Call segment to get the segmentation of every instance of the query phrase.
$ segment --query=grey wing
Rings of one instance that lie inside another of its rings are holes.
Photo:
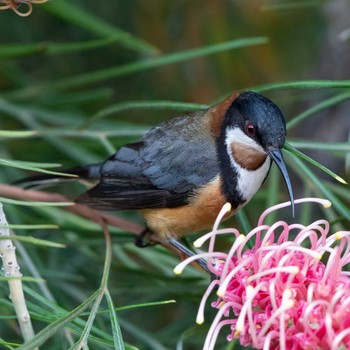
[[[101,182],[94,188],[82,196],[78,200],[98,209],[113,210],[175,207],[186,204],[193,191],[209,182],[217,176],[219,172],[215,141],[203,127],[203,120],[196,114],[174,119],[149,130],[139,142],[128,144],[123,147],[103,164],[101,170]]]

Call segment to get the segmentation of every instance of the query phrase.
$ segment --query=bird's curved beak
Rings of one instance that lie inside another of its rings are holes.
[[[272,159],[276,164],[281,172],[285,181],[288,191],[292,207],[292,214],[294,218],[295,207],[294,209],[294,199],[293,192],[288,172],[285,163],[281,150],[277,148],[269,148],[268,147],[267,152]]]

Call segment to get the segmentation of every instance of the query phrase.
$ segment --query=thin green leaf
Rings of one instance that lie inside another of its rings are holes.
[[[41,239],[36,238],[31,236],[23,236],[11,235],[9,236],[0,236],[0,240],[8,240],[19,241],[32,244],[39,246],[42,246],[54,248],[65,248],[65,245],[60,243],[53,242]]]
[[[33,318],[49,323],[56,321],[58,317],[62,317],[68,313],[68,311],[62,307],[57,304],[49,298],[44,297],[41,292],[37,292],[25,285],[24,287],[25,293],[35,300],[35,308],[33,304],[31,307],[35,309],[31,313]],[[85,325],[85,321],[82,317],[91,313],[82,312],[79,316],[81,317],[75,319],[71,324],[66,326],[80,334]],[[100,338],[108,339],[112,340],[110,336],[101,330],[96,327],[92,330],[94,330],[95,335],[102,337]],[[76,279],[75,282],[82,282]],[[42,305],[43,307],[39,306]]]
[[[27,138],[33,136],[37,134],[37,131],[28,130],[24,131],[3,130],[0,130],[0,137],[3,138]],[[1,53],[1,48],[0,51]]]
[[[313,0],[309,0],[306,2],[301,1],[295,2],[290,2],[282,4],[277,4],[262,6],[260,11],[267,12],[283,11],[298,10],[304,10],[305,8],[309,8],[319,6],[323,4],[323,0],[319,0],[311,1]]]
[[[339,152],[346,153],[350,152],[350,142],[329,143],[325,142],[306,141],[304,140],[290,140],[289,144],[299,149],[319,150],[333,152]]]
[[[55,0],[47,3],[43,8],[45,10],[67,22],[72,23],[99,35],[107,37],[113,36],[117,37],[119,42],[124,46],[142,53],[153,54],[160,52],[157,48],[151,44],[105,21],[91,13],[90,13],[82,6],[78,6],[71,1],[59,0]]]
[[[166,300],[168,301],[149,302],[142,303],[124,306],[115,308],[116,311],[130,310],[131,309],[147,307],[151,307],[176,303],[176,300]],[[98,314],[103,314],[108,313],[110,312],[109,308],[108,310],[102,310],[98,311]],[[87,316],[88,314],[89,313],[85,313],[81,315],[83,316]]]
[[[44,42],[39,43],[23,44],[4,44],[0,45],[0,59],[6,59],[22,57],[42,54],[53,55],[63,54],[67,53],[76,52],[80,52],[97,48],[109,45],[115,42],[119,41],[119,36],[114,36],[108,35],[108,37],[106,38],[96,40],[92,40],[81,42],[52,43]]]
[[[249,88],[250,90],[261,93],[264,92],[276,90],[301,89],[309,89],[344,88],[350,88],[350,80],[312,80],[308,81],[306,80],[304,81],[294,81],[275,83],[270,83],[257,86]]]
[[[299,218],[299,222],[303,224],[308,225],[311,217],[312,217],[312,211],[313,205],[310,203],[308,202],[303,204],[303,209],[300,214]],[[306,198],[308,197],[312,197],[312,191],[309,187],[304,185],[303,188],[302,197]]]
[[[268,208],[278,203],[280,194],[280,187],[281,181],[279,181],[279,178],[280,174],[276,166],[274,166],[270,171],[268,182],[268,190],[266,202],[266,207]],[[277,221],[277,215],[278,215],[276,211],[273,211],[266,219],[265,221],[267,225],[271,225],[275,222]]]
[[[188,103],[173,101],[127,101],[110,106],[96,113],[93,117],[88,120],[86,124],[90,124],[98,120],[120,112],[136,109],[148,109],[163,110],[186,111],[194,111],[202,109],[208,108],[208,105],[192,103]]]
[[[349,99],[350,97],[350,91],[348,90],[340,94],[335,95],[328,99],[323,101],[320,103],[308,109],[295,117],[287,123],[287,128],[288,130],[294,127],[299,124],[307,118],[312,115],[318,112],[340,103]]]
[[[106,249],[103,273],[101,280],[100,287],[98,293],[92,306],[92,308],[83,330],[80,335],[80,337],[74,345],[69,348],[69,350],[77,350],[81,349],[82,345],[87,344],[93,325],[95,319],[102,300],[104,294],[108,291],[107,287],[111,264],[112,254],[111,238],[107,227],[102,227],[104,232]]]
[[[46,327],[38,333],[29,341],[24,344],[17,349],[19,350],[33,350],[37,347],[41,346],[43,344],[52,336],[58,331],[74,320],[95,300],[99,293],[99,291],[96,291],[90,296],[81,304],[73,310],[57,320],[53,322]]]
[[[56,168],[62,166],[62,164],[58,163],[45,163],[37,162],[23,161],[15,160],[11,159],[6,161],[14,162],[17,164],[22,165],[27,167],[36,168]],[[39,135],[39,133],[35,134],[38,135]]]
[[[338,184],[332,183],[327,183],[327,184],[332,190],[332,191],[345,201],[350,201],[350,191],[349,187],[343,188],[345,187]]]
[[[100,158],[96,156],[89,151],[84,147],[76,143],[71,142],[67,140],[61,140],[60,137],[47,137],[44,133],[42,137],[62,152],[67,154],[71,158],[75,159],[79,163],[92,163],[100,161]],[[18,105],[13,104],[3,99],[0,99],[0,110],[4,111],[17,118],[30,129],[36,130],[39,132],[43,129],[42,124],[34,117],[34,113],[32,110],[18,107]],[[51,115],[51,120],[55,120],[62,115],[49,112],[51,113],[45,113]],[[36,170],[32,170],[57,175],[62,175],[62,173],[53,172],[49,172],[46,170]],[[77,176],[69,174],[64,176],[76,177]],[[70,116],[71,120],[77,118]],[[36,110],[36,113],[40,112],[39,110]],[[42,112],[41,110],[41,114],[45,114]]]
[[[143,134],[148,128],[135,127],[129,126],[119,126],[116,122],[114,126],[119,130],[105,130],[101,131],[91,130],[71,130],[58,128],[52,129],[47,129],[38,131],[38,136],[47,136],[56,137],[58,136],[68,138],[77,138],[75,137],[83,138],[100,139],[105,137],[128,136],[138,136]],[[85,122],[84,125],[85,128]]]
[[[252,38],[240,39],[212,45],[197,48],[173,53],[161,56],[143,60],[127,64],[78,75],[70,78],[57,79],[56,81],[49,84],[30,89],[38,92],[49,89],[61,90],[74,88],[115,78],[143,71],[154,68],[186,61],[235,49],[256,45],[266,44],[269,40],[265,37],[254,37]],[[22,91],[27,95],[28,91]],[[17,90],[16,95],[20,94]]]
[[[0,345],[3,345],[7,349],[12,350],[17,349],[18,346],[20,346],[20,344],[11,342],[4,341],[1,337],[0,339]]]
[[[92,309],[86,322],[84,329],[81,331],[79,340],[72,346],[67,350],[81,350],[83,345],[88,343],[88,339],[90,336],[91,330],[101,302],[104,293],[100,288],[98,291],[98,295],[97,295],[93,304]]]
[[[105,148],[108,154],[112,154],[116,153],[117,149],[114,146],[108,139],[109,138],[104,137],[100,137],[99,140],[101,143]]]
[[[223,350],[235,350],[235,347],[237,350],[237,345],[236,347],[237,342],[236,341],[232,341],[227,344],[225,349]]]
[[[176,303],[176,300],[165,300],[167,301],[150,302],[135,304],[116,308],[117,311],[127,310],[135,308],[146,307],[158,306],[163,305],[174,303]]]
[[[110,294],[108,290],[106,290],[105,296],[107,300],[108,306],[108,310],[110,315],[112,330],[113,338],[115,349],[121,350],[125,350],[124,344],[122,336],[120,327],[118,321],[116,312],[113,303],[113,301]]]
[[[31,163],[26,162],[16,161],[10,160],[0,159],[0,165],[4,165],[6,166],[18,168],[35,172],[39,172],[52,175],[55,175],[67,177],[71,177],[75,178],[77,177],[76,175],[58,172],[43,169],[32,166],[27,165]]]
[[[237,212],[235,216],[241,228],[241,231],[247,233],[249,233],[252,229],[252,227],[249,221],[246,213],[244,208],[243,208]]]
[[[283,148],[285,149],[294,155],[295,155],[307,161],[320,169],[332,177],[336,180],[344,184],[348,183],[338,175],[336,174],[332,171],[324,166],[313,159],[309,157],[286,142]]]
[[[350,220],[350,211],[347,206],[343,204],[343,202],[339,200],[329,188],[329,187],[320,180],[310,169],[307,165],[303,163],[301,159],[292,153],[290,153],[292,161],[297,165],[294,168],[294,170],[299,173],[305,179],[309,179],[308,183],[310,187],[317,189],[325,195],[325,198],[331,201],[333,206],[348,220]]]
[[[51,206],[56,207],[67,206],[71,206],[75,204],[74,202],[47,202],[27,201],[23,201],[0,197],[0,202],[6,203],[9,204],[24,206],[44,206],[46,207]]]
[[[0,59],[8,59],[12,58],[29,56],[36,55],[44,53],[47,49],[47,44],[45,43],[36,43],[32,44],[6,44],[0,45]]]
[[[3,319],[16,320],[17,318],[17,316],[15,315],[7,315],[9,316],[0,315],[0,320]],[[4,300],[2,299],[0,299],[0,302],[3,306],[4,304]],[[5,280],[6,277],[1,277],[3,281],[4,280]],[[1,337],[0,339],[0,345],[1,343]],[[18,346],[20,345],[19,343]]]
[[[118,41],[120,37],[116,36],[107,36],[109,37],[97,40],[93,40],[82,42],[73,42],[50,44],[48,47],[47,53],[51,55],[63,54],[67,53],[76,52],[80,52],[97,48],[109,45]]]
[[[7,228],[15,230],[20,230],[24,229],[25,230],[30,230],[53,229],[57,229],[60,227],[57,225],[46,224],[41,225],[37,224],[39,225],[32,224],[34,225],[23,225],[25,224],[19,225],[15,225],[10,224],[8,225],[0,224],[0,229],[3,228]]]

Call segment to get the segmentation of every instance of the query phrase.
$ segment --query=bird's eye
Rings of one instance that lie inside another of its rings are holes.
[[[247,124],[245,126],[245,133],[250,137],[254,137],[256,133],[256,131],[255,127],[252,122],[247,122]]]

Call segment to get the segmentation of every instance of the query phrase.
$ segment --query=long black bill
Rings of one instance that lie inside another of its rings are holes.
[[[276,164],[281,172],[285,181],[288,191],[292,207],[292,214],[294,218],[295,207],[294,206],[294,199],[293,192],[289,176],[281,150],[277,148],[271,148],[267,150],[269,155]]]

